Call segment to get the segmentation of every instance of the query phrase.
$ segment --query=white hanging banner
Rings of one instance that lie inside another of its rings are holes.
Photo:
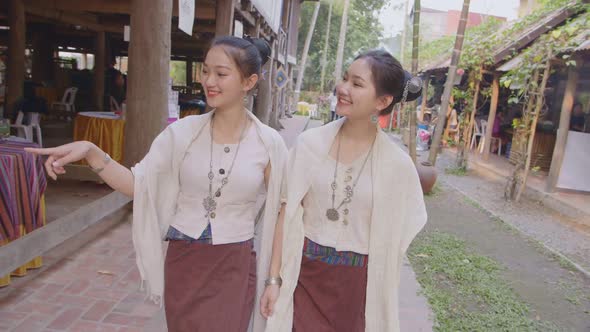
[[[179,29],[183,31],[189,35],[192,35],[195,15],[195,0],[178,0],[179,18]]]
[[[130,40],[130,27],[129,25],[125,25],[124,28],[124,40],[125,42],[129,42]]]
[[[241,21],[235,20],[234,25],[234,36],[240,38],[244,37],[243,36],[243,24]]]

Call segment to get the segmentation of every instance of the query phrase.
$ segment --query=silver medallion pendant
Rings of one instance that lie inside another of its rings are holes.
[[[326,213],[327,218],[332,221],[338,221],[339,219],[339,213],[335,208],[331,208],[327,210]]]
[[[204,200],[203,198],[203,206],[205,210],[209,213],[210,213],[216,210],[217,204],[215,200],[211,196],[207,196]]]

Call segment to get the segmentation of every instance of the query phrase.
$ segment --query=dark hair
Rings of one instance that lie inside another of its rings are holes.
[[[244,78],[250,77],[251,75],[256,74],[260,76],[261,72],[261,68],[268,60],[271,54],[271,47],[264,39],[258,38],[252,38],[248,36],[241,38],[230,36],[222,36],[224,37],[219,37],[214,40],[211,47],[218,46],[222,46],[225,52],[236,64],[241,73]]]
[[[392,95],[393,99],[392,103],[380,112],[380,115],[386,115],[392,112],[394,105],[402,100],[404,89],[408,81],[412,80],[412,76],[409,72],[405,71],[399,61],[386,51],[382,50],[371,50],[356,57],[355,60],[362,59],[366,60],[371,68],[372,77],[376,90],[377,96]],[[412,101],[418,98],[421,92],[421,86],[419,91],[414,93],[408,91],[406,101]]]

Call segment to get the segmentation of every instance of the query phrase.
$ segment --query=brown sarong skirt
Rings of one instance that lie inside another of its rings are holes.
[[[294,294],[294,332],[365,332],[365,307],[366,299],[367,267],[329,264],[320,260],[313,260],[303,255],[300,274]]]
[[[164,299],[167,323],[169,332],[247,332],[254,304],[256,281],[256,255],[252,248],[252,241],[229,244],[217,245],[179,240],[172,240],[169,244],[165,262],[165,294]]]

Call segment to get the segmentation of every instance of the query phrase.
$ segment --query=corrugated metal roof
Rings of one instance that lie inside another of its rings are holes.
[[[521,64],[523,59],[522,60],[523,55],[521,54],[508,61],[496,69],[498,71],[503,72],[507,72],[515,68]]]
[[[585,50],[589,50],[590,48],[590,40],[587,40],[574,49],[574,52]]]

